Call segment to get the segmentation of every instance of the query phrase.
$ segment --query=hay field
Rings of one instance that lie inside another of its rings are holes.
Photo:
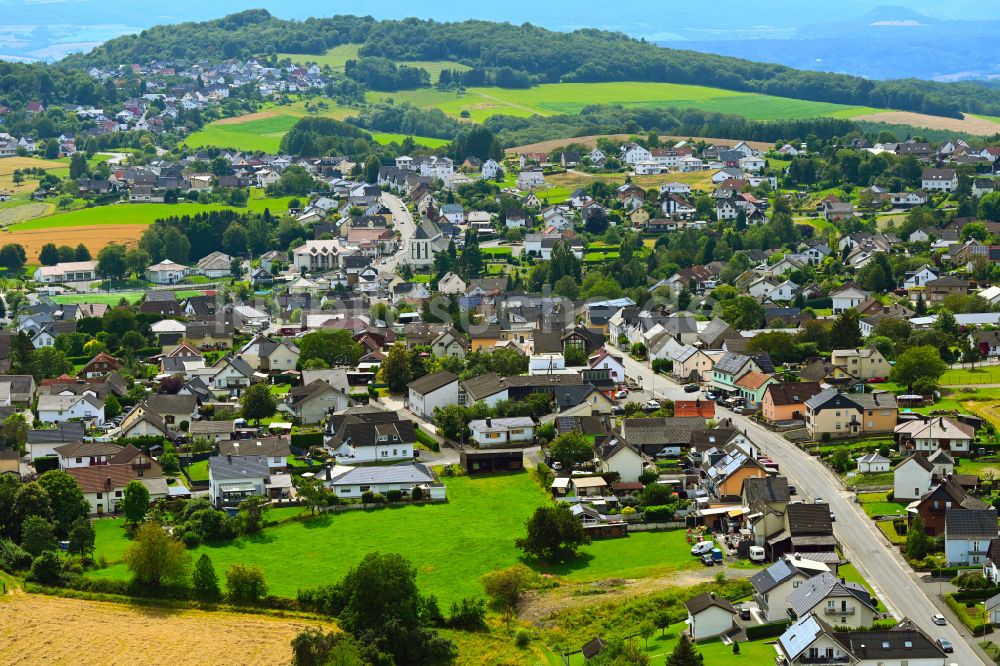
[[[290,640],[301,630],[319,625],[316,621],[222,612],[182,611],[18,593],[9,597],[2,607],[6,620],[0,623],[0,663],[8,665],[61,664],[169,666],[232,666],[236,664],[289,664],[291,660]]]
[[[981,136],[990,136],[1000,133],[1000,123],[994,121],[987,118],[966,114],[960,119],[929,115],[912,112],[896,111],[888,111],[875,113],[851,116],[851,120],[892,124],[905,125],[936,130],[956,131]]]
[[[107,225],[77,226],[59,228],[16,229],[21,225],[16,225],[13,230],[9,227],[0,232],[0,244],[13,243],[21,244],[25,249],[29,264],[37,264],[40,251],[43,245],[50,243],[75,247],[80,243],[84,244],[95,258],[100,250],[107,245],[115,243],[130,247],[134,246],[148,225],[144,224],[115,224],[111,226]]]

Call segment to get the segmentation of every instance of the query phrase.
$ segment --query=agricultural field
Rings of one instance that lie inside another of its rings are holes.
[[[95,665],[133,663],[168,666],[189,661],[191,651],[205,645],[226,645],[224,650],[199,650],[198,664],[225,666],[233,664],[288,664],[291,658],[290,640],[302,630],[325,624],[314,619],[273,617],[268,615],[169,609],[148,606],[89,601],[23,593],[19,591],[8,596],[3,608],[6,615],[18,620],[0,623],[0,662],[7,664],[91,664]],[[61,627],[73,627],[73,631],[58,630]]]
[[[108,243],[117,243],[129,246],[137,242],[146,227],[157,219],[171,216],[192,215],[202,212],[232,208],[222,204],[202,204],[185,202],[176,204],[130,204],[126,203],[75,210],[13,224],[0,229],[0,244],[18,243],[24,246],[30,263],[35,263],[42,246],[55,240],[60,244],[76,245],[82,242],[94,256]],[[275,212],[286,211],[289,197],[267,198],[262,190],[252,190],[245,210],[260,212],[267,208]],[[60,229],[58,239],[53,239],[51,229]]]
[[[60,177],[68,176],[68,163],[54,160],[48,160],[32,157],[23,157],[15,156],[0,159],[0,190],[8,190],[13,198],[26,197],[37,188],[37,179],[29,178],[16,185],[13,180],[14,171],[32,168],[43,168],[48,172]]]
[[[185,143],[190,147],[209,146],[223,147],[249,151],[278,152],[281,139],[299,119],[310,115],[314,115],[342,120],[358,113],[358,109],[342,106],[331,100],[310,100],[313,106],[324,101],[328,107],[313,114],[307,111],[304,102],[300,101],[289,105],[265,105],[261,111],[241,116],[222,119],[211,123],[186,138]],[[378,143],[402,142],[406,135],[381,132],[370,132]],[[418,144],[434,148],[448,144],[447,140],[424,137],[413,137]]]
[[[536,507],[549,500],[527,473],[474,478],[464,477],[445,478],[449,497],[448,504],[394,507],[375,511],[352,511],[283,524],[251,537],[191,551],[195,558],[205,551],[221,572],[235,562],[252,563],[262,567],[273,594],[294,597],[298,589],[335,582],[368,551],[395,552],[408,556],[418,570],[418,582],[424,592],[436,594],[443,607],[462,597],[483,594],[477,578],[486,572],[518,563],[520,555],[513,541],[523,534],[524,522]],[[561,576],[576,583],[613,577],[646,577],[702,566],[691,555],[683,531],[650,533],[635,533],[625,538],[597,541],[581,550],[580,556],[566,565],[536,567],[542,572]],[[123,533],[103,530],[98,533],[97,556],[104,554],[112,563],[122,548]],[[93,576],[122,579],[129,575],[121,563],[93,572]],[[452,536],[446,541],[439,537],[445,530]]]
[[[343,44],[329,50],[322,55],[282,53],[278,55],[279,59],[287,58],[297,65],[316,64],[321,67],[328,66],[335,71],[343,70],[347,61],[359,58],[360,44]],[[404,65],[412,67],[422,68],[428,71],[432,83],[436,83],[440,76],[441,71],[448,69],[456,71],[466,71],[471,68],[461,63],[450,61],[397,61],[397,65]]]
[[[398,103],[407,102],[417,107],[436,108],[457,117],[467,110],[470,119],[478,122],[497,114],[520,116],[570,114],[579,113],[585,106],[593,104],[620,104],[627,107],[652,107],[675,106],[681,108],[696,108],[714,112],[737,114],[755,120],[773,120],[835,115],[842,117],[878,113],[875,109],[801,100],[690,85],[646,82],[614,82],[610,83],[564,83],[539,85],[528,89],[470,88],[464,93],[431,89],[369,94],[369,101],[391,98]]]
[[[992,136],[1000,131],[1000,119],[993,118],[986,116],[976,116],[968,114],[963,114],[963,118],[951,118],[904,111],[878,111],[872,114],[865,113],[849,116],[853,120],[900,125],[907,125],[915,127],[936,130],[956,131],[981,136]]]

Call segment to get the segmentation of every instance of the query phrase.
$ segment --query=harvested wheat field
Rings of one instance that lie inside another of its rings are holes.
[[[244,115],[225,118],[215,121],[214,124],[219,125],[226,125],[241,124],[257,120],[265,119],[281,115],[274,111],[261,111]]]
[[[907,125],[937,130],[958,131],[981,136],[991,136],[1000,132],[1000,124],[983,118],[967,115],[960,119],[929,115],[912,112],[891,111],[855,116],[849,120],[892,124]]]
[[[268,616],[218,612],[181,611],[17,593],[0,606],[6,621],[0,623],[0,663],[9,665],[60,664],[171,666],[197,665],[288,664],[291,660],[290,640],[300,631],[320,623],[303,619],[285,619]]]
[[[0,244],[19,243],[24,247],[27,255],[28,263],[38,263],[38,256],[43,245],[49,243],[74,247],[81,243],[87,247],[93,257],[105,246],[112,243],[122,244],[129,247],[134,245],[149,225],[145,224],[116,224],[110,225],[65,227],[11,231],[3,231],[0,235]]]
[[[615,134],[613,135],[592,135],[545,141],[506,149],[507,155],[514,155],[522,153],[543,152],[548,153],[556,149],[561,148],[571,143],[583,145],[590,148],[596,147],[598,138],[607,138],[613,141],[623,141],[635,135],[623,134]],[[702,141],[712,144],[732,145],[738,142],[733,139],[725,139],[705,137],[687,137],[668,135],[661,135],[660,140],[665,143],[691,139]],[[772,143],[753,141],[745,142],[755,150],[764,151],[774,147]]]

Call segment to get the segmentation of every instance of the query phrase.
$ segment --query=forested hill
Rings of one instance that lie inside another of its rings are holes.
[[[400,60],[454,60],[474,68],[460,80],[464,84],[497,83],[520,85],[561,82],[648,81],[696,84],[810,100],[905,110],[956,117],[961,112],[1000,115],[1000,90],[974,83],[946,84],[914,80],[873,81],[848,75],[798,70],[780,65],[753,62],[730,57],[659,47],[618,33],[589,29],[565,33],[524,25],[472,21],[444,23],[414,19],[377,21],[369,17],[340,16],[291,22],[273,17],[264,9],[246,11],[213,21],[153,27],[137,35],[115,38],[87,54],[69,56],[65,64],[108,66],[147,62],[156,59],[200,60],[238,58],[279,53],[319,54],[344,43],[361,43],[360,57]]]

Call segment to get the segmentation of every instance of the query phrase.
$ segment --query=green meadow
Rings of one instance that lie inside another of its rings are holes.
[[[521,559],[513,541],[524,533],[524,523],[536,507],[550,501],[528,474],[445,478],[450,501],[443,504],[393,507],[369,511],[351,511],[295,521],[264,529],[261,533],[218,545],[202,546],[190,552],[194,560],[206,552],[224,580],[224,570],[236,562],[261,566],[273,594],[294,597],[298,589],[331,583],[339,579],[369,551],[402,553],[418,568],[418,582],[425,593],[436,594],[444,607],[463,597],[483,594],[478,578],[485,573],[515,564]],[[565,565],[536,567],[540,572],[554,574],[578,583],[612,577],[648,576],[702,566],[690,553],[683,530],[667,532],[637,533],[618,539],[598,540],[581,549],[579,557]],[[127,542],[123,531],[104,526],[98,532],[96,556],[105,556],[112,565],[88,575],[119,580],[130,575],[120,559]]]
[[[321,67],[328,66],[334,70],[343,70],[347,61],[353,59],[358,59],[360,44],[343,44],[328,50],[324,55],[298,54],[284,53],[278,54],[279,59],[286,58],[299,65],[303,65],[315,63]],[[436,83],[440,76],[441,71],[447,69],[459,71],[466,71],[471,68],[461,63],[450,61],[401,61],[396,64],[422,68],[428,71],[432,83]]]

